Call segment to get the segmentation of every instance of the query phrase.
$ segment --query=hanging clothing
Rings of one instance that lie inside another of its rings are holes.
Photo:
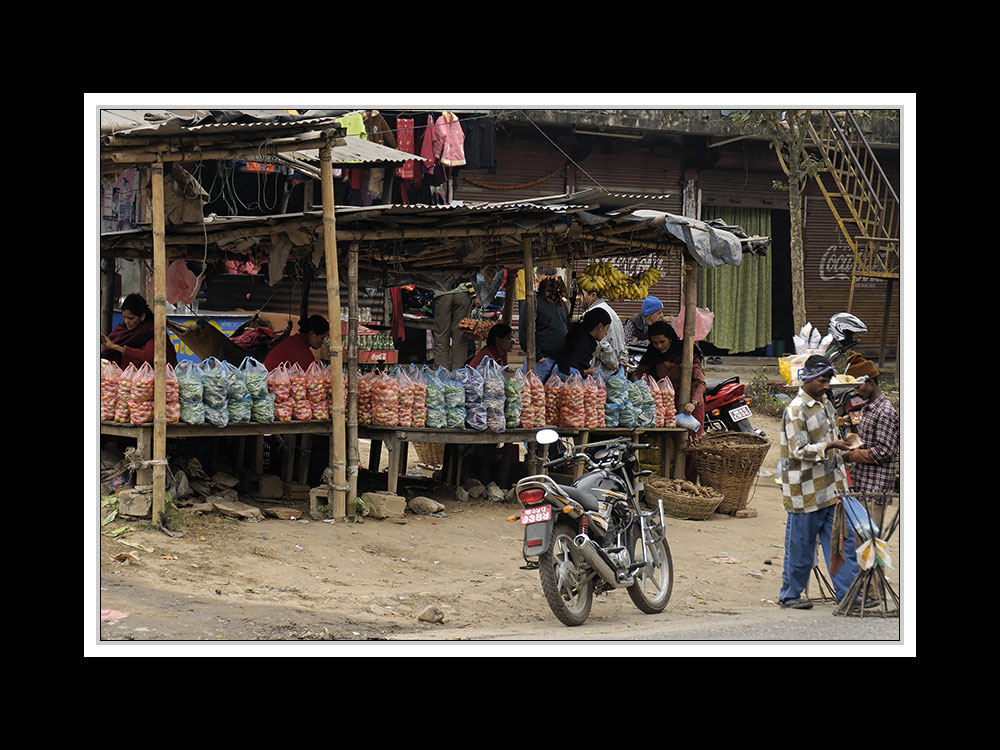
[[[445,112],[435,121],[433,143],[435,155],[444,166],[453,167],[464,166],[466,162],[464,151],[465,134],[462,128],[458,117],[450,112]]]
[[[364,117],[361,112],[354,112],[339,118],[335,119],[336,123],[343,126],[346,130],[346,135],[357,137],[367,141],[367,132]]]
[[[494,175],[497,171],[496,128],[494,122],[489,117],[472,117],[460,121],[465,135],[464,150],[466,162],[465,167],[487,169]]]
[[[383,145],[395,148],[397,144],[396,138],[384,117],[376,110],[371,110],[362,112],[365,131],[368,140]]]
[[[396,123],[397,133],[398,149],[408,153],[415,153],[414,126],[414,120],[406,118],[397,118]],[[403,180],[410,181],[414,179],[416,175],[416,160],[408,160],[395,169],[396,176]]]

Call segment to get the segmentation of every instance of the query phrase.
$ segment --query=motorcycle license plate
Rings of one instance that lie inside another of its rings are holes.
[[[521,525],[526,525],[551,520],[551,505],[543,504],[538,506],[523,509],[521,513],[520,520]]]
[[[744,405],[730,411],[729,416],[734,422],[751,417],[752,413],[749,406]]]

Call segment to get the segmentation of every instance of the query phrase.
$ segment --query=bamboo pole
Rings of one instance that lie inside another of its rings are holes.
[[[348,386],[347,439],[348,474],[347,514],[353,517],[355,510],[354,505],[357,497],[358,477],[360,460],[358,430],[358,350],[357,345],[358,315],[358,242],[351,242],[348,253],[348,359],[347,364]]]
[[[320,150],[322,181],[323,224],[330,340],[332,394],[331,409],[332,432],[330,454],[330,463],[333,470],[333,489],[332,510],[335,517],[346,517],[346,470],[344,401],[340,291],[332,168],[331,138]]]
[[[160,524],[165,510],[166,454],[166,363],[165,349],[167,341],[166,318],[166,299],[165,220],[163,170],[162,161],[152,164],[153,257],[154,288],[153,303],[154,345],[154,395],[152,473],[153,486],[152,501],[152,520],[155,525]]]
[[[698,262],[688,253],[684,253],[684,262],[685,273],[683,297],[685,315],[681,365],[681,377],[679,387],[679,403],[682,407],[691,401],[696,313],[699,269]],[[687,453],[687,440],[678,442],[674,470],[674,478],[684,478]]]
[[[522,235],[521,239],[525,277],[525,313],[527,320],[521,323],[526,325],[527,359],[527,367],[532,370],[535,368],[537,355],[535,342],[536,326],[536,304],[534,274],[534,264],[532,253],[531,238],[527,235]]]

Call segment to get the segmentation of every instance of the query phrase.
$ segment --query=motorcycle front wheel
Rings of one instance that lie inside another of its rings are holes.
[[[672,559],[667,541],[659,527],[651,525],[647,527],[647,540],[646,547],[649,553],[649,558],[646,565],[636,571],[634,583],[627,588],[630,597],[637,608],[648,614],[658,614],[666,608],[672,592],[673,578]],[[644,560],[644,550],[641,538],[637,534],[630,550],[634,562],[638,563]]]
[[[542,589],[548,605],[558,620],[569,627],[583,624],[589,616],[593,601],[594,579],[582,571],[590,571],[572,542],[577,532],[572,524],[557,523],[554,528],[552,541],[547,551],[539,556],[539,567]]]

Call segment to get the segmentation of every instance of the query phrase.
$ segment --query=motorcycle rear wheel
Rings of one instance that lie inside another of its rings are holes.
[[[635,572],[635,582],[627,588],[630,597],[637,608],[647,614],[658,614],[666,608],[672,592],[673,578],[672,560],[668,544],[660,529],[654,526],[650,528],[647,540],[650,557],[649,563]],[[643,547],[641,538],[636,536],[630,551],[634,562],[643,561]]]
[[[581,580],[584,576],[579,573],[581,569],[589,570],[572,542],[578,531],[571,524],[557,523],[554,528],[552,540],[548,549],[539,556],[539,567],[542,590],[550,609],[559,621],[568,626],[577,626],[583,624],[589,616],[593,601],[594,581],[592,576],[585,581]]]

